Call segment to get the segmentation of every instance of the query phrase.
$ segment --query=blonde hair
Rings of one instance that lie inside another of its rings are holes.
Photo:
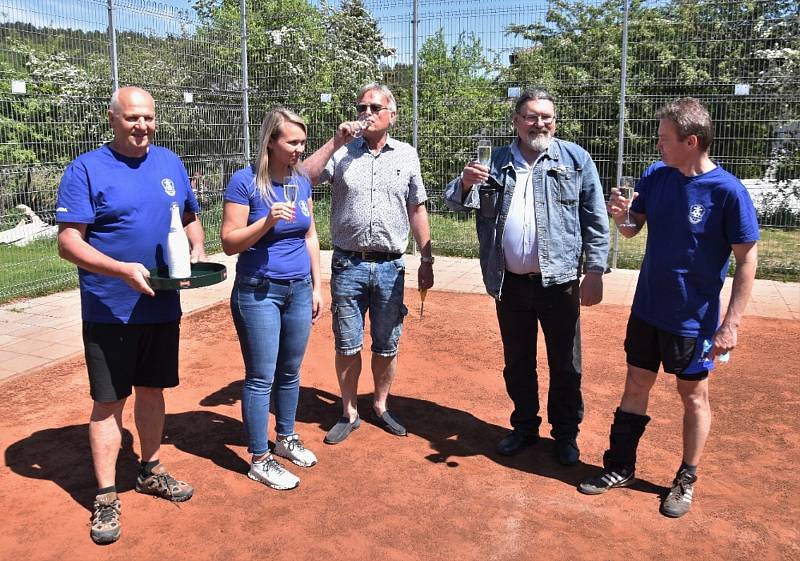
[[[256,162],[255,185],[264,201],[275,201],[275,194],[272,187],[272,179],[269,175],[269,151],[268,147],[269,141],[278,139],[282,132],[283,125],[288,122],[297,125],[307,134],[307,127],[305,121],[297,114],[287,108],[274,108],[266,114],[261,126],[259,136],[260,147]],[[290,168],[291,175],[305,175],[298,164]]]

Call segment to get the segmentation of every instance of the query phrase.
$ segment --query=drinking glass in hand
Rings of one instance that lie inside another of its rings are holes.
[[[477,159],[478,163],[489,168],[491,164],[491,157],[492,149],[491,142],[487,139],[483,139],[479,141],[477,148]],[[482,183],[482,185],[486,185],[486,183]]]
[[[630,212],[630,208],[634,194],[635,186],[635,182],[633,176],[622,176],[620,179],[620,184],[618,188],[621,196],[627,200],[626,213],[625,221],[618,226],[621,228],[634,228],[638,225],[631,219]]]
[[[355,121],[356,125],[353,135],[354,138],[359,138],[363,135],[364,131],[369,125],[369,121],[366,117],[362,115]]]
[[[298,186],[294,178],[295,177],[286,177],[284,180],[283,190],[284,188],[284,196],[287,203],[294,209],[296,202],[298,194]]]

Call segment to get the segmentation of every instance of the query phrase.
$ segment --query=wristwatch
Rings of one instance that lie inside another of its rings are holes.
[[[420,257],[421,263],[433,264],[435,260],[434,256],[426,257],[427,256],[422,256]]]

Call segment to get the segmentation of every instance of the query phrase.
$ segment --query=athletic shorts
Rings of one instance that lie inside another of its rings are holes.
[[[713,368],[713,362],[706,357],[703,348],[704,337],[686,337],[673,334],[660,329],[631,314],[628,322],[624,346],[627,357],[627,364],[657,373],[662,363],[664,372],[676,375],[677,378],[690,381],[698,381],[707,378],[709,370]]]
[[[172,322],[153,324],[112,324],[83,322],[83,338],[92,400],[99,402],[114,402],[130,396],[135,386],[162,388],[178,386],[178,358],[180,319]]]

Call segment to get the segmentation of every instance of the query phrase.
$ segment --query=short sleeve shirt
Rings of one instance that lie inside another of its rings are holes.
[[[734,176],[718,166],[709,172],[693,177],[684,176],[680,171],[658,162],[649,167],[635,187],[639,195],[632,204],[632,210],[646,215],[647,231],[647,244],[632,308],[633,314],[661,329],[685,337],[712,336],[719,324],[720,308],[720,292],[727,274],[732,245],[754,242],[759,239],[759,229],[754,205],[744,185]]]
[[[191,188],[186,170],[177,155],[165,148],[151,145],[146,156],[139,158],[130,158],[114,152],[107,144],[75,159],[66,169],[58,189],[56,215],[57,222],[86,224],[86,242],[102,253],[119,261],[140,263],[149,269],[165,265],[166,246],[171,218],[171,204],[177,202],[182,212],[199,212],[199,205]],[[174,321],[182,315],[177,291],[157,291],[154,298],[137,292],[120,279],[79,269],[82,313],[83,320],[88,322],[144,324]]]
[[[306,234],[311,224],[311,212],[308,202],[311,198],[311,186],[309,180],[302,176],[295,176],[299,190],[296,205],[295,219],[292,223],[281,220],[251,247],[239,254],[237,265],[237,274],[255,278],[267,278],[279,280],[298,280],[310,275],[310,259],[305,240]],[[283,184],[272,182],[272,192],[274,199],[265,201],[255,183],[255,173],[252,165],[235,173],[228,184],[224,197],[224,201],[249,206],[249,211],[247,221],[249,225],[267,216],[271,210],[273,202],[286,202]]]
[[[416,150],[408,144],[389,137],[379,153],[374,156],[363,137],[351,142],[337,150],[327,164],[320,178],[320,182],[331,181],[331,230],[333,246],[352,251],[379,251],[403,253],[407,247],[409,228],[408,205],[419,205],[428,200],[421,176],[420,164]]]

